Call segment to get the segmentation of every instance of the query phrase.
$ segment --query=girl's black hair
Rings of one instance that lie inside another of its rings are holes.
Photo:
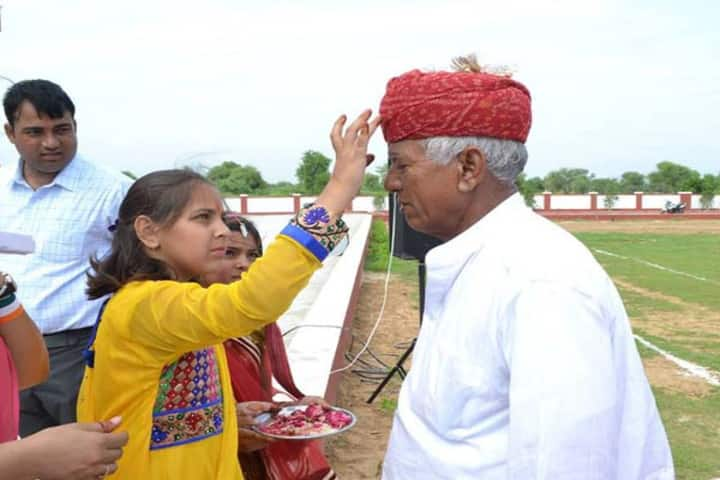
[[[257,246],[259,256],[262,256],[263,250],[262,239],[258,230],[254,223],[248,219],[235,212],[226,212],[224,216],[224,222],[231,231],[236,232],[242,232],[242,225],[246,229],[247,233],[252,236]]]
[[[90,258],[91,270],[88,274],[88,286],[86,292],[90,299],[96,299],[115,292],[129,282],[139,280],[165,280],[175,278],[174,273],[164,262],[149,256],[135,232],[134,223],[138,216],[145,215],[158,225],[163,227],[170,226],[176,221],[190,200],[194,189],[199,184],[213,185],[199,174],[189,170],[165,170],[151,173],[136,180],[127,193],[120,207],[119,216],[114,229],[111,251],[104,259]]]

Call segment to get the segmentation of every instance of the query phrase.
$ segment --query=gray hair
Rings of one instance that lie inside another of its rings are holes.
[[[513,185],[527,162],[528,153],[524,144],[513,140],[505,140],[487,137],[435,137],[422,140],[426,155],[431,160],[440,164],[447,164],[467,147],[476,147],[485,154],[488,168],[493,175],[500,181],[509,185]]]

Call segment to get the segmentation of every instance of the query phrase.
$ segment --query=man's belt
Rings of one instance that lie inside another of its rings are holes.
[[[70,330],[69,330],[42,335],[48,348],[61,347],[76,345],[81,340],[87,340],[91,334],[92,327]]]

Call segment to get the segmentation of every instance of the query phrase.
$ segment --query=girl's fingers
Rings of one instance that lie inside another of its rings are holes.
[[[332,128],[330,137],[333,147],[338,150],[342,144],[342,133],[343,127],[347,119],[346,115],[343,114],[336,120]]]
[[[372,113],[371,109],[366,109],[346,128],[344,128],[347,118],[344,114],[335,121],[330,136],[333,147],[337,153],[346,148],[367,148],[367,144],[381,122],[381,118],[378,116],[368,123]],[[372,161],[368,159],[368,165]]]
[[[379,116],[376,117],[376,118],[372,120],[369,124],[369,135],[368,135],[370,138],[381,124],[383,119]]]
[[[377,117],[361,128],[356,140],[356,145],[363,148],[366,148],[368,144],[370,139],[380,124],[381,122],[381,117]]]
[[[367,109],[360,114],[346,130],[344,138],[346,139],[353,140],[358,136],[358,131],[363,127],[367,125],[367,121],[372,113],[370,109]]]

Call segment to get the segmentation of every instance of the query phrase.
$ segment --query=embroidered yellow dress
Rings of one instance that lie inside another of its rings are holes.
[[[92,349],[94,353],[93,366],[86,369],[78,400],[78,421],[90,422],[122,415],[121,430],[129,431],[129,442],[112,478],[134,480],[194,479],[235,480],[243,478],[237,460],[237,427],[232,389],[222,340],[246,335],[275,320],[288,308],[293,298],[307,283],[311,275],[321,264],[317,257],[289,237],[280,235],[242,280],[229,285],[214,285],[207,290],[195,284],[169,281],[142,281],[129,283],[117,292],[106,305]]]

